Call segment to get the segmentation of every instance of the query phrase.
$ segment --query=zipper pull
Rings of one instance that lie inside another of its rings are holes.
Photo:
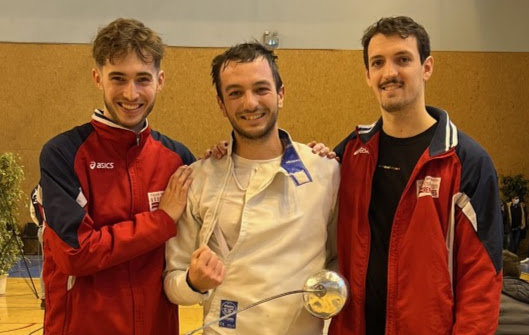
[[[136,136],[136,143],[138,147],[140,144],[140,139],[141,135],[138,133]]]

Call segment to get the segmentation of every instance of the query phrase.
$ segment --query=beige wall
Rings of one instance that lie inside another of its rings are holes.
[[[13,151],[21,155],[26,175],[24,190],[28,192],[39,179],[38,156],[42,145],[56,134],[88,121],[93,109],[102,106],[101,94],[92,83],[90,71],[93,65],[89,45],[23,44],[0,43],[0,104],[2,108],[0,152]],[[435,62],[434,74],[427,86],[427,103],[446,109],[457,126],[483,145],[492,157],[499,174],[529,173],[529,160],[526,156],[529,148],[529,137],[525,133],[529,128],[529,53],[434,52]],[[361,51],[339,50],[278,50],[279,66],[286,87],[285,106],[280,114],[280,126],[288,130],[296,140],[303,142],[315,139],[333,146],[353,130],[354,125],[372,123],[379,115],[375,99],[365,84]],[[182,48],[170,47],[162,65],[167,75],[166,85],[159,98],[150,120],[152,127],[187,145],[198,156],[210,145],[228,137],[229,125],[217,108],[214,89],[209,78],[209,66],[211,59],[222,49],[208,48]],[[26,208],[21,208],[21,223],[30,219]]]

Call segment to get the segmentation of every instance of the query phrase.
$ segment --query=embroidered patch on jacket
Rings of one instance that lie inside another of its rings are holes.
[[[165,191],[158,191],[154,192],[149,192],[148,195],[149,205],[149,209],[151,212],[156,210],[157,208],[158,210],[160,200],[164,192]]]
[[[353,156],[357,155],[358,154],[369,154],[369,151],[364,147],[360,147],[360,148],[356,150],[353,154]]]
[[[220,312],[220,316],[221,318],[234,312],[237,311],[238,305],[238,301],[221,300]],[[219,322],[219,327],[235,329],[236,327],[236,318],[237,314],[235,314],[220,321]]]
[[[421,180],[417,180],[416,184],[417,186],[417,196],[419,197],[430,196],[434,198],[439,198],[439,192],[440,188],[441,178],[439,177],[426,176],[425,179]]]

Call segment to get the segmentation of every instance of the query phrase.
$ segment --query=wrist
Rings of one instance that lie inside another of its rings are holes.
[[[186,282],[189,287],[195,292],[202,294],[206,294],[208,292],[206,291],[202,291],[195,287],[191,282],[189,275],[189,271],[187,271],[186,276]]]

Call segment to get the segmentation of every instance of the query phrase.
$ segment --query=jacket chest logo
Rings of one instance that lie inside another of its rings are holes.
[[[426,176],[424,179],[416,181],[417,191],[417,196],[418,198],[426,196],[430,196],[433,198],[439,198],[439,192],[440,188],[441,178],[439,177]]]
[[[353,156],[355,156],[359,154],[369,154],[369,150],[368,149],[364,147],[360,147],[360,148],[356,150],[353,154]]]
[[[114,167],[114,162],[99,162],[92,161],[89,163],[89,167],[91,170],[98,169],[113,169]]]

